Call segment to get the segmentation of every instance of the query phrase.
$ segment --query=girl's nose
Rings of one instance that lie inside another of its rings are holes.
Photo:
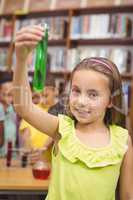
[[[86,106],[88,102],[87,103],[87,99],[85,95],[81,95],[78,99],[78,104],[81,106]]]

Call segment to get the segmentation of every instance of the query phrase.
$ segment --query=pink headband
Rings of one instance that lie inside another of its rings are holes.
[[[90,60],[97,62],[95,63],[103,64],[105,66],[112,72],[112,69],[108,64],[103,61],[99,60],[95,58],[93,58]]]

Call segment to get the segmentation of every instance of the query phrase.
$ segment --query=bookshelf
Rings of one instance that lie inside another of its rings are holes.
[[[50,39],[48,44],[51,52],[53,51],[53,48],[55,48],[54,51],[58,52],[59,49],[63,49],[63,54],[61,51],[60,55],[62,64],[62,68],[60,67],[56,72],[55,67],[51,72],[57,79],[60,78],[68,80],[70,76],[70,69],[66,68],[69,63],[67,63],[68,57],[65,55],[70,51],[68,55],[72,55],[71,50],[73,49],[77,49],[81,46],[84,48],[88,47],[95,48],[103,46],[107,48],[111,48],[111,52],[114,47],[119,49],[123,48],[131,50],[133,46],[133,20],[132,23],[132,35],[130,36],[109,37],[95,38],[75,38],[77,39],[71,37],[71,29],[73,18],[74,17],[89,15],[89,16],[93,15],[97,16],[102,15],[125,15],[126,13],[125,19],[129,15],[133,15],[133,4],[129,5],[106,5],[94,6],[92,5],[89,7],[58,8],[54,9],[53,4],[50,9],[46,8],[41,8],[30,10],[29,6],[31,0],[25,0],[26,3],[23,4],[23,9],[18,6],[19,10],[15,10],[11,12],[8,9],[8,12],[1,12],[0,21],[4,19],[5,20],[9,20],[12,22],[10,28],[14,31],[15,24],[19,21],[25,24],[26,20],[32,21],[32,19],[37,20],[41,18],[51,20],[51,21],[56,18],[61,18],[64,20],[63,23],[64,33],[60,36]],[[13,51],[13,38],[14,34],[12,34],[9,41],[3,40],[0,41],[0,48],[5,48],[9,49],[6,63],[8,64],[8,68],[2,73],[6,73],[6,70],[10,71],[12,65]],[[125,81],[130,82],[133,88],[133,70],[132,71],[128,71],[122,72],[122,79]],[[130,121],[133,122],[133,106],[131,102],[130,117]],[[133,68],[133,59],[130,67],[132,70]],[[28,73],[32,76],[33,72],[32,71]],[[132,96],[133,96],[133,90],[132,88],[131,92]],[[50,1],[54,3],[54,0]],[[63,56],[64,61],[62,61]],[[133,130],[133,127],[130,129]],[[58,57],[57,55],[54,56]]]
[[[133,44],[133,39],[131,38],[112,38],[114,39],[107,38],[109,39],[103,38],[105,39],[83,39],[73,40],[71,41],[72,45],[72,46],[83,45],[105,45],[103,46],[108,45],[115,45],[128,46],[132,46]]]

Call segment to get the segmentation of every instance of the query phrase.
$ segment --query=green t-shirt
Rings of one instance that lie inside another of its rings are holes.
[[[120,168],[124,155],[127,150],[128,131],[122,127],[114,125],[110,125],[110,144],[106,146],[101,148],[97,148],[89,147],[82,143],[77,137],[75,133],[74,121],[70,118],[63,115],[59,115],[59,133],[61,134],[61,138],[58,145],[59,149],[58,154],[54,156],[54,149],[53,147],[52,164],[52,171],[49,189],[47,200],[115,200],[115,192],[120,172]]]

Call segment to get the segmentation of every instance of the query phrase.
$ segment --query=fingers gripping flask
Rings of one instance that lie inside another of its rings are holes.
[[[36,53],[35,64],[35,68],[33,80],[33,87],[34,91],[39,92],[41,92],[43,89],[45,84],[46,74],[47,55],[48,39],[48,28],[47,24],[44,24],[44,35],[41,41],[40,40],[36,48]]]

